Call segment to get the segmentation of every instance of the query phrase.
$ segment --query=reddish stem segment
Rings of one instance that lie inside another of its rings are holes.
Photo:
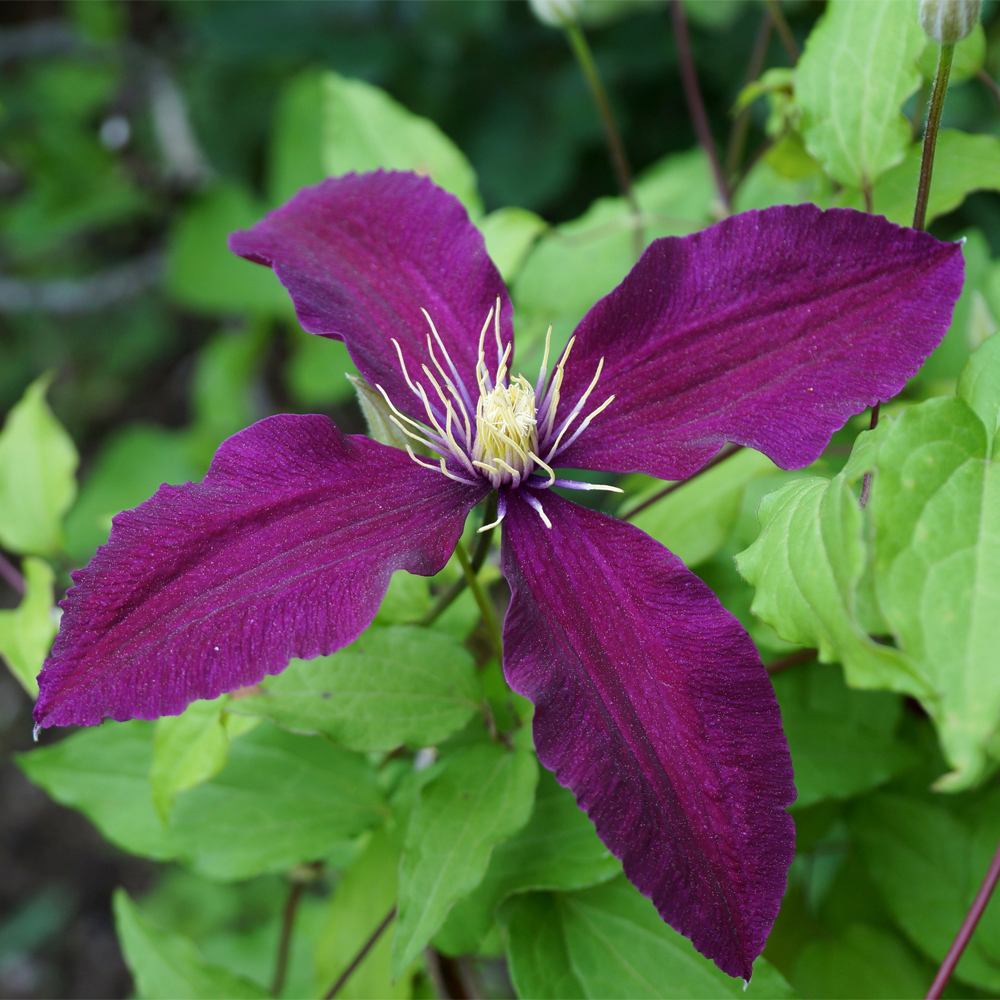
[[[23,575],[4,557],[0,554],[0,575],[10,586],[14,590],[22,597],[25,593],[25,583]]]
[[[1000,878],[1000,844],[972,904],[926,996],[926,1000],[937,1000],[941,995],[970,940]]]
[[[325,995],[324,1000],[332,1000],[337,994],[377,942],[396,915],[397,907],[393,906],[362,947]]]

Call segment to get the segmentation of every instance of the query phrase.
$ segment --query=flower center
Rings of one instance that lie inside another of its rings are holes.
[[[532,386],[521,376],[517,376],[507,385],[500,384],[491,390],[481,393],[477,404],[476,419],[476,436],[471,457],[475,466],[483,470],[494,487],[511,483],[516,486],[532,472],[538,447],[535,396]]]

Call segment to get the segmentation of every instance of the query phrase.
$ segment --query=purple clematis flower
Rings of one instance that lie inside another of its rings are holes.
[[[593,307],[560,358],[534,382],[509,377],[513,348],[510,300],[479,234],[456,199],[414,174],[380,172],[324,181],[230,239],[233,251],[272,268],[292,296],[305,330],[344,340],[362,375],[382,391],[400,427],[435,460],[342,433],[323,416],[277,415],[261,421],[222,444],[203,482],[162,487],[152,499],[116,517],[110,540],[74,578],[34,715],[40,727],[157,717],[281,671],[291,658],[328,654],[354,640],[373,618],[395,569],[430,576],[445,566],[471,508],[497,489],[503,569],[513,594],[504,626],[504,669],[511,686],[535,703],[534,733],[539,759],[573,792],[631,879],[668,921],[729,974],[748,979],[780,905],[793,848],[792,769],[772,687],[752,641],[706,585],[665,548],[632,526],[554,494],[557,467],[643,473],[673,481],[692,475],[728,441],[754,447],[786,469],[810,464],[849,416],[898,393],[946,331],[963,276],[959,247],[858,212],[787,206],[735,216],[692,236],[656,240],[620,286]]]

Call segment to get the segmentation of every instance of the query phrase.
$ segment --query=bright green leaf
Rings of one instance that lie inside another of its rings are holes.
[[[291,355],[285,368],[284,375],[288,389],[294,398],[305,406],[321,407],[344,402],[354,396],[354,389],[347,376],[358,374],[357,369],[344,343],[327,337],[309,334],[295,323],[291,329]]]
[[[18,607],[12,610],[0,610],[0,654],[6,661],[11,671],[32,698],[37,698],[38,692],[37,678],[57,630],[53,604],[53,585],[55,576],[50,566],[43,560],[28,556],[23,560],[22,567],[25,583],[25,593]]]
[[[715,554],[729,538],[738,517],[746,483],[777,468],[764,454],[745,448],[650,506],[631,519],[634,525],[649,534],[678,556],[689,566],[697,565]],[[630,499],[623,513],[659,492],[667,484],[658,482]]]
[[[117,889],[113,901],[118,935],[126,961],[135,979],[139,996],[147,1000],[256,1000],[270,997],[269,993],[252,981],[206,961],[192,941],[178,934],[160,929],[145,917],[123,889]]]
[[[283,94],[274,133],[271,156],[271,194],[274,204],[282,203],[303,186],[353,171],[410,170],[430,176],[435,183],[459,198],[474,219],[483,213],[475,173],[465,156],[434,123],[407,110],[384,91],[360,80],[348,79],[330,71],[307,71],[292,81]]]
[[[415,622],[430,608],[432,602],[427,578],[400,570],[393,573],[386,593],[376,614],[375,623],[381,625],[397,625]]]
[[[365,852],[347,871],[337,884],[328,907],[326,921],[317,941],[315,957],[317,983],[323,994],[336,981],[395,904],[397,895],[399,856],[384,828],[380,828],[373,835]],[[412,968],[394,982],[391,972],[392,940],[393,925],[391,923],[374,947],[338,993],[340,1000],[398,1000],[411,996]]]
[[[294,735],[266,723],[232,744],[225,768],[210,781],[178,795],[171,816],[171,831],[179,852],[199,873],[222,880],[245,878],[265,872],[280,871],[321,858],[340,842],[376,824],[386,812],[373,769],[365,758],[342,749],[319,737]]]
[[[487,252],[508,284],[515,279],[528,254],[538,237],[548,228],[548,224],[539,216],[525,209],[516,207],[505,207],[494,211],[480,220],[479,227],[485,239]]]
[[[21,554],[53,554],[62,548],[64,539],[61,521],[76,496],[75,472],[79,459],[72,440],[53,414],[44,398],[53,376],[47,373],[34,381],[8,415],[0,435],[0,546]]]
[[[908,409],[893,423],[880,448],[870,507],[877,540],[874,562],[875,589],[881,611],[911,662],[916,662],[934,696],[922,700],[935,721],[946,757],[955,769],[939,786],[955,790],[978,782],[987,766],[985,748],[1000,724],[1000,675],[996,658],[1000,643],[1000,480],[1000,465],[986,460],[986,434],[982,422],[961,398],[938,398]]]
[[[1000,428],[1000,336],[993,335],[974,352],[960,378],[958,386],[958,396],[963,399],[982,421],[986,430],[989,450],[994,451],[997,432]]]
[[[912,139],[911,126],[901,112],[902,103],[918,88],[921,77],[915,61],[928,41],[919,25],[914,0],[869,0],[863,4],[850,0],[831,0],[808,40],[796,70],[795,98],[802,110],[802,131],[807,147],[836,181],[859,188],[874,185],[885,171],[901,162]]]
[[[108,840],[127,851],[160,860],[167,860],[177,855],[171,834],[154,809],[149,779],[152,757],[153,723],[134,720],[122,723],[107,721],[100,726],[82,730],[53,745],[19,755],[16,762],[32,781],[46,790],[57,802],[80,810],[96,825]]]
[[[237,700],[230,708],[237,713],[263,715],[288,728],[301,732],[321,732],[344,746],[360,751],[389,750],[402,744],[418,747],[435,745],[461,728],[481,706],[482,690],[472,657],[457,640],[438,631],[411,626],[368,629],[354,644],[329,656],[306,661],[294,660],[282,674],[264,679],[262,693]]]
[[[400,871],[399,918],[393,948],[393,973],[398,977],[441,926],[453,904],[470,893],[484,878],[494,846],[512,836],[526,824],[532,812],[538,764],[533,754],[520,749],[509,751],[496,744],[482,744],[460,751],[446,759],[441,774],[423,788],[407,828]]]
[[[804,808],[826,799],[844,799],[858,795],[882,784],[916,762],[916,756],[908,746],[894,738],[903,708],[899,696],[886,692],[866,692],[851,690],[844,685],[839,667],[812,664],[777,674],[772,679],[781,710],[783,727],[791,750],[797,793],[796,808]]]
[[[151,770],[151,783],[154,802],[161,816],[166,821],[177,793],[204,783],[223,769],[228,755],[229,741],[222,719],[222,707],[226,700],[225,696],[211,701],[194,701],[180,715],[163,717],[156,722],[153,741],[153,760]]]
[[[508,957],[512,978],[519,995],[545,1000],[577,997],[634,1000],[641,998],[765,998],[786,998],[794,995],[782,976],[763,957],[754,962],[754,975],[746,991],[742,980],[730,978],[695,950],[691,942],[664,923],[649,900],[642,896],[624,877],[584,891],[539,898],[534,895],[518,897],[504,906],[503,914],[509,925]]]

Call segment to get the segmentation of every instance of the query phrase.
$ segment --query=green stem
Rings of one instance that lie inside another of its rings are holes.
[[[924,135],[920,175],[914,214],[913,228],[917,230],[926,229],[926,217],[937,139],[954,53],[954,45],[944,44],[940,48],[938,63]]]
[[[798,62],[800,53],[789,26],[777,0],[764,0],[774,22],[775,27],[785,47],[793,66]]]
[[[476,601],[488,630],[498,658],[502,661],[502,640],[495,610],[491,601],[481,584],[472,565],[468,554],[463,543],[460,539],[456,545],[455,551]]]
[[[602,122],[612,164],[622,194],[628,203],[633,217],[636,256],[640,255],[644,247],[644,236],[641,224],[641,210],[634,192],[631,173],[625,149],[613,115],[605,88],[598,72],[588,43],[579,25],[574,21],[565,21],[565,27],[570,45],[588,85]]]
[[[438,597],[437,601],[416,624],[427,628],[451,605],[464,590],[468,584],[466,577],[463,575]],[[488,555],[493,535],[494,527],[477,534],[477,542],[471,558],[471,566],[474,573],[478,573]],[[496,520],[497,508],[497,494],[494,490],[487,499],[482,521],[483,525],[490,524]]]

